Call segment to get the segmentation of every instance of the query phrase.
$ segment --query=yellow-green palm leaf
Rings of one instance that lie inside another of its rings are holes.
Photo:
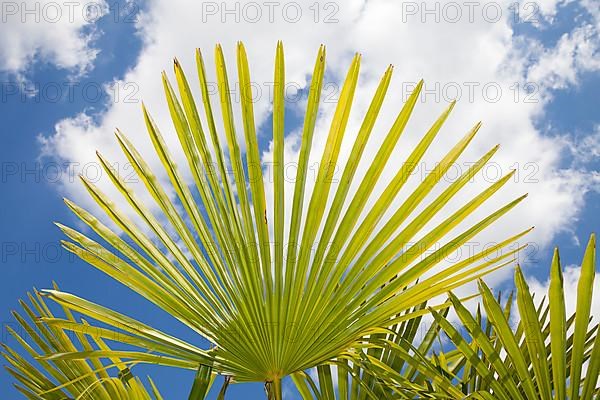
[[[4,349],[3,356],[9,364],[5,367],[16,381],[15,387],[26,399],[46,399],[50,400],[73,399],[112,400],[116,399],[129,400],[163,400],[151,379],[150,390],[146,389],[139,379],[132,374],[131,367],[136,363],[126,362],[115,356],[106,357],[106,363],[97,358],[89,360],[46,360],[41,357],[47,354],[59,354],[77,351],[111,351],[101,337],[94,335],[94,329],[88,329],[87,334],[79,333],[74,337],[66,334],[63,330],[44,323],[44,319],[55,317],[38,292],[34,290],[34,294],[28,294],[31,306],[20,300],[25,316],[13,311],[19,325],[19,329],[7,328],[12,337],[21,346],[21,351],[6,344],[2,345]],[[71,312],[65,308],[66,319],[72,323],[76,322]],[[114,370],[115,374],[109,374]]]
[[[143,227],[91,182],[82,180],[89,193],[129,240],[125,240],[81,207],[67,200],[72,211],[104,240],[104,244],[60,224],[69,239],[64,247],[143,296],[216,345],[207,351],[74,295],[50,290],[46,294],[63,305],[110,326],[101,334],[137,347],[141,350],[127,354],[133,360],[195,369],[204,364],[239,381],[266,381],[278,395],[282,377],[352,353],[364,337],[392,325],[402,312],[477,278],[510,261],[517,249],[500,251],[527,232],[518,233],[499,244],[440,271],[437,267],[442,259],[496,221],[525,197],[518,197],[455,236],[448,235],[510,179],[509,174],[468,201],[456,211],[440,214],[444,207],[490,159],[498,147],[492,148],[433,200],[425,199],[474,138],[481,124],[477,124],[455,145],[397,209],[393,204],[455,105],[451,105],[437,118],[379,197],[373,198],[373,190],[405,128],[422,87],[420,83],[399,112],[376,155],[368,156],[364,153],[392,76],[392,67],[385,71],[357,134],[339,185],[333,187],[331,178],[338,161],[359,75],[361,56],[354,56],[341,91],[311,194],[307,192],[307,174],[325,70],[325,47],[319,48],[310,86],[294,191],[286,197],[283,181],[284,162],[285,108],[283,92],[285,68],[283,46],[279,42],[275,56],[273,115],[274,182],[264,180],[255,126],[250,74],[243,44],[237,47],[238,80],[240,85],[242,126],[236,127],[227,71],[220,45],[215,52],[219,94],[216,100],[209,95],[205,66],[201,54],[197,51],[197,70],[202,98],[197,104],[181,65],[175,61],[176,90],[163,74],[167,103],[193,182],[184,181],[183,165],[177,165],[149,111],[144,108],[144,117],[152,143],[170,181],[170,188],[161,187],[157,175],[123,133],[116,133],[119,144],[162,213],[156,217],[102,155],[98,157],[117,189],[138,215]],[[274,220],[268,220],[265,186],[274,185]],[[370,166],[361,181],[355,178],[358,162],[367,156]],[[212,107],[220,106],[223,121],[215,121]],[[433,221],[440,221],[429,232],[421,233],[423,227]],[[376,229],[384,214],[392,214],[380,230]],[[239,129],[243,131],[246,153],[242,154]],[[75,353],[52,357],[94,357]],[[284,229],[285,214],[290,215],[290,229]],[[419,281],[424,274],[434,271],[429,278]],[[440,240],[447,244],[431,250]],[[82,327],[62,326],[77,331]]]
[[[592,292],[595,273],[595,236],[591,235],[582,261],[577,293],[564,293],[562,273],[558,250],[555,250],[550,272],[550,284],[547,295],[537,308],[521,270],[517,267],[515,278],[517,293],[516,299],[520,317],[517,327],[513,329],[509,322],[511,298],[504,308],[484,283],[480,282],[480,291],[487,316],[486,323],[482,322],[481,313],[473,317],[458,298],[451,296],[451,301],[464,327],[456,327],[436,311],[432,310],[436,320],[457,348],[449,351],[453,362],[446,365],[436,364],[460,382],[459,387],[465,395],[486,399],[492,394],[498,399],[596,399],[600,393],[598,382],[600,371],[600,336],[598,332],[598,322],[591,319]],[[565,295],[576,296],[577,305],[575,313],[567,319],[565,308]],[[583,374],[583,367],[587,362],[587,371]]]

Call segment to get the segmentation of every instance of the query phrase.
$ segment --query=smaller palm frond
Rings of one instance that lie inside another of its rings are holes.
[[[521,270],[518,266],[515,273],[516,301],[519,314],[518,325],[514,329],[510,323],[512,298],[502,307],[500,300],[495,298],[487,285],[480,280],[479,287],[486,318],[482,318],[480,310],[474,317],[458,298],[450,293],[450,300],[463,326],[458,327],[436,310],[431,309],[433,316],[456,348],[431,358],[431,364],[449,376],[448,381],[457,380],[462,393],[478,399],[552,399],[591,400],[599,397],[600,389],[597,385],[600,371],[600,336],[598,332],[598,323],[591,318],[593,284],[595,276],[595,236],[591,235],[584,255],[576,294],[566,294],[576,297],[576,311],[569,317],[566,313],[562,271],[558,249],[555,249],[550,272],[550,283],[547,295],[537,307]]]
[[[76,399],[111,400],[117,399],[128,400],[163,400],[153,381],[149,378],[150,388],[146,389],[139,378],[134,376],[130,368],[136,363],[128,363],[115,356],[105,357],[108,361],[104,364],[99,357],[89,360],[43,360],[41,355],[81,351],[85,352],[110,350],[106,343],[90,329],[87,333],[78,333],[72,338],[61,329],[45,323],[45,318],[55,318],[38,291],[34,289],[33,294],[28,293],[30,304],[20,299],[24,316],[14,310],[13,314],[18,323],[15,329],[7,325],[7,330],[20,346],[21,352],[3,343],[3,356],[9,364],[5,368],[16,381],[15,387],[26,399],[49,399],[53,400]],[[64,309],[67,322],[77,323],[71,311]],[[112,370],[118,371],[117,377],[108,373]],[[86,325],[85,319],[78,322]]]

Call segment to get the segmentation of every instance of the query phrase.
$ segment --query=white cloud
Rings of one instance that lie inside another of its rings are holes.
[[[600,124],[594,127],[592,132],[582,135],[579,137],[566,137],[565,140],[567,144],[570,148],[574,158],[574,162],[578,165],[591,163],[599,159],[600,155]]]
[[[545,246],[557,232],[567,230],[582,208],[585,192],[591,188],[577,170],[561,170],[564,140],[543,136],[534,123],[542,114],[553,90],[577,83],[578,72],[596,67],[588,32],[592,27],[577,28],[566,36],[553,48],[545,48],[539,43],[532,47],[539,61],[532,66],[528,60],[531,55],[514,35],[508,1],[497,3],[505,12],[497,22],[492,12],[476,8],[471,21],[465,8],[458,23],[448,21],[451,16],[438,2],[439,23],[416,2],[417,10],[405,8],[407,3],[388,0],[368,1],[353,0],[325,9],[325,3],[318,3],[320,13],[316,14],[311,2],[297,2],[303,12],[298,22],[291,22],[298,14],[280,5],[271,11],[259,2],[261,14],[259,22],[253,23],[257,13],[240,3],[228,3],[229,14],[222,9],[222,3],[152,2],[140,17],[138,27],[144,44],[136,63],[121,82],[136,82],[140,88],[138,98],[143,99],[165,135],[170,148],[184,164],[163,97],[160,72],[163,68],[170,73],[172,56],[178,56],[196,90],[194,48],[201,47],[210,78],[214,82],[213,45],[223,44],[231,80],[236,74],[234,52],[236,40],[244,40],[247,49],[253,81],[259,84],[263,94],[254,106],[258,126],[269,116],[268,82],[272,81],[274,51],[277,38],[285,44],[287,80],[303,87],[312,70],[317,48],[321,42],[328,46],[328,81],[339,82],[355,50],[363,54],[361,76],[340,160],[342,166],[379,78],[389,63],[395,64],[394,77],[356,179],[363,175],[402,104],[409,84],[425,78],[425,103],[420,102],[372,197],[376,199],[398,168],[398,160],[402,160],[452,97],[459,97],[458,105],[426,157],[428,169],[479,119],[485,125],[461,161],[473,161],[498,142],[502,144],[493,169],[487,169],[487,177],[463,191],[462,199],[481,190],[497,172],[507,173],[510,168],[518,168],[517,182],[504,190],[466,222],[471,222],[526,191],[531,195],[492,231],[479,235],[480,245],[535,224],[537,230],[527,239]],[[124,161],[111,134],[116,125],[127,134],[159,172],[158,163],[146,134],[138,104],[115,101],[95,124],[83,115],[59,122],[53,134],[44,139],[46,155],[84,164],[94,160],[94,150],[99,149],[112,160]],[[312,162],[319,161],[335,104],[325,102],[317,125]],[[66,195],[89,207],[91,202],[79,184],[63,185]],[[296,135],[288,136],[287,162],[297,158]],[[541,90],[528,95],[524,85],[533,78]],[[266,126],[260,137],[267,138],[271,129]],[[460,202],[454,201],[445,210],[454,210]],[[212,101],[219,122],[218,100]],[[336,19],[336,23],[324,23],[327,16]],[[239,104],[234,104],[239,121]],[[292,185],[285,187],[289,196]],[[400,195],[396,205],[405,197]],[[416,180],[406,187],[414,187]]]
[[[555,47],[547,50],[543,51],[538,62],[531,68],[528,75],[531,82],[541,82],[546,89],[561,89],[571,85],[576,85],[578,76],[581,72],[594,71],[600,70],[600,57],[598,39],[599,39],[598,32],[592,23],[578,28],[571,32],[563,34]]]
[[[50,63],[59,68],[71,70],[76,74],[82,73],[89,69],[99,51],[91,46],[97,32],[95,28],[95,22],[108,12],[108,4],[103,0],[91,2],[57,2],[50,0],[33,0],[28,2],[2,1],[1,15],[3,28],[0,37],[0,71],[5,71],[20,76],[35,62],[43,62]]]

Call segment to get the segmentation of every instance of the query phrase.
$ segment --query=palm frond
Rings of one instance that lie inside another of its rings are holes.
[[[32,294],[28,294],[30,305],[20,300],[25,316],[15,311],[13,314],[19,325],[17,329],[7,328],[10,334],[19,345],[20,350],[3,343],[3,356],[8,363],[6,369],[15,380],[15,388],[27,399],[83,399],[106,400],[118,399],[131,400],[163,400],[159,392],[150,378],[150,389],[146,389],[140,379],[132,374],[131,368],[137,363],[124,361],[117,357],[106,357],[107,363],[97,358],[87,361],[79,359],[75,360],[48,360],[41,356],[49,354],[71,353],[77,351],[105,351],[110,349],[102,339],[94,334],[94,330],[83,321],[76,321],[69,309],[64,310],[67,320],[74,324],[78,323],[89,328],[86,332],[78,332],[74,335],[68,335],[61,329],[43,322],[44,318],[55,318],[37,290]],[[111,370],[118,372],[111,375]]]
[[[517,267],[515,274],[516,300],[520,317],[516,329],[510,325],[510,299],[504,308],[485,283],[480,282],[480,293],[488,320],[483,322],[480,314],[473,317],[458,298],[451,294],[451,301],[463,326],[458,327],[435,310],[430,310],[455,347],[451,352],[461,354],[452,368],[444,368],[458,377],[462,392],[475,398],[485,398],[493,394],[496,398],[511,399],[594,399],[600,389],[597,385],[600,372],[598,323],[590,318],[592,293],[595,270],[595,236],[591,235],[583,258],[577,293],[577,308],[572,316],[566,318],[565,301],[565,295],[558,248],[555,250],[550,271],[550,282],[548,294],[537,308],[521,269]],[[587,373],[581,373],[587,362]]]
[[[320,47],[312,74],[292,203],[287,203],[282,179],[285,161],[283,157],[285,108],[282,90],[285,79],[283,44],[278,44],[275,58],[273,120],[274,182],[266,182],[258,148],[247,56],[242,43],[237,48],[238,77],[241,88],[241,112],[246,152],[244,157],[234,117],[229,80],[222,49],[217,45],[215,55],[224,144],[219,135],[207,86],[207,76],[202,55],[197,51],[197,67],[206,127],[180,63],[174,64],[178,94],[163,73],[167,103],[193,182],[190,186],[146,107],[143,112],[149,135],[173,190],[160,186],[157,175],[124,134],[118,131],[117,141],[162,214],[157,218],[104,157],[98,156],[112,182],[138,216],[142,226],[91,182],[81,179],[92,197],[131,242],[126,241],[83,208],[67,200],[67,206],[105,242],[106,246],[71,228],[59,225],[70,240],[64,247],[149,300],[214,344],[211,350],[199,348],[121,314],[68,293],[49,290],[45,294],[62,305],[108,325],[98,335],[139,347],[140,351],[127,353],[127,359],[194,369],[204,365],[237,381],[265,381],[279,393],[280,378],[347,355],[360,346],[361,339],[400,321],[401,313],[509,263],[516,251],[504,249],[529,231],[522,232],[447,268],[435,269],[449,252],[454,251],[516,206],[525,196],[517,198],[454,236],[448,235],[510,180],[510,174],[493,184],[452,213],[442,214],[443,208],[481,169],[498,149],[492,148],[431,202],[425,200],[454,162],[459,158],[480,128],[479,122],[457,143],[397,209],[393,204],[454,108],[454,102],[436,119],[378,198],[372,193],[409,120],[422,87],[420,83],[403,106],[360,182],[356,179],[357,164],[366,157],[364,153],[392,76],[392,67],[385,71],[357,134],[337,189],[331,179],[338,162],[359,76],[361,55],[354,56],[341,90],[313,188],[305,208],[308,163],[312,148],[325,68],[325,47]],[[268,221],[265,187],[274,184],[274,221]],[[109,352],[51,355],[52,359],[107,356]],[[83,328],[50,320],[46,323],[76,332]],[[424,226],[441,219],[430,231],[420,234]],[[376,228],[385,214],[392,215],[380,230]],[[290,229],[283,229],[286,212],[290,215]],[[433,249],[441,240],[447,244]],[[419,281],[426,272],[432,276]],[[421,204],[424,210],[413,215]],[[230,164],[233,174],[225,172]],[[356,193],[349,190],[356,183]]]

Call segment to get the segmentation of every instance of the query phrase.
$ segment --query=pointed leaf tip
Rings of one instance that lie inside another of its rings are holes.
[[[62,230],[67,227],[61,223],[60,222],[54,221],[53,224],[57,227]]]
[[[521,267],[520,264],[517,263],[515,266],[515,279],[517,280],[524,281],[524,275]]]

